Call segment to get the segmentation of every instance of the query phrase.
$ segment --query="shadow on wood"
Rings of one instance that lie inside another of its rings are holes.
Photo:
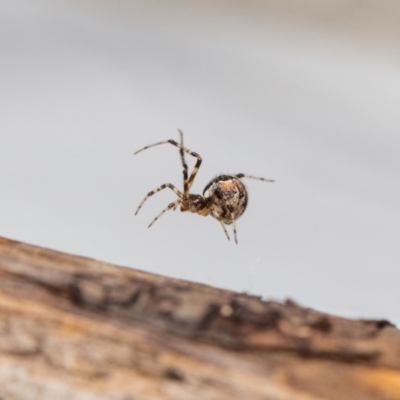
[[[317,312],[287,300],[284,304],[263,300],[257,297],[151,274],[0,238],[0,399],[81,400],[148,400],[152,399],[191,400],[225,399],[268,400],[391,400],[400,399],[400,331],[386,321],[350,320]]]

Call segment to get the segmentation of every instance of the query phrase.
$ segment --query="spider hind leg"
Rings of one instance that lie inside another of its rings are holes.
[[[275,181],[271,179],[267,179],[262,177],[259,177],[247,174],[239,173],[240,174],[231,175],[234,177],[239,179],[244,178],[249,178],[263,181],[268,182],[275,182]]]
[[[237,236],[236,223],[237,222],[233,221],[233,230],[235,243],[238,244]]]
[[[225,226],[223,222],[221,221],[223,220],[218,219],[218,220],[220,223],[223,229],[228,240],[230,240],[230,238],[227,231]]]

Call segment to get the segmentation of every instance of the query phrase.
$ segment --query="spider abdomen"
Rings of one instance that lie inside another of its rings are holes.
[[[209,182],[203,191],[203,195],[211,210],[211,215],[226,224],[230,224],[240,217],[244,212],[246,208],[248,200],[248,194],[245,186],[237,177],[226,175],[220,175]]]

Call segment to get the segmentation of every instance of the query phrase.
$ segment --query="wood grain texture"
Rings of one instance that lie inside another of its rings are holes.
[[[321,313],[298,305],[292,301],[285,302],[263,301],[257,297],[151,274],[0,238],[0,400],[50,399],[105,400],[201,399],[292,400],[400,400],[400,332],[387,321],[350,320]]]

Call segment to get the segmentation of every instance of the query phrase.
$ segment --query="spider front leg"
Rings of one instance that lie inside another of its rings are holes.
[[[149,225],[148,228],[150,228],[165,212],[172,209],[173,210],[175,210],[177,206],[181,203],[181,199],[179,199],[172,203],[171,203],[163,210],[157,215]]]
[[[184,186],[184,194],[185,198],[188,198],[190,189],[194,181],[196,175],[202,163],[202,159],[200,155],[185,148],[183,144],[183,133],[179,128],[179,132],[181,140],[181,144],[179,146],[176,142],[172,143],[180,149],[181,160],[183,168]],[[188,177],[188,169],[187,165],[185,161],[184,152],[185,152],[197,158],[197,161],[191,173],[190,177]],[[174,141],[169,141],[172,142]]]
[[[178,131],[180,135],[180,144],[179,149],[183,171],[183,192],[185,196],[185,198],[188,198],[189,194],[188,179],[188,166],[186,163],[184,151],[183,137],[183,133],[179,128]]]
[[[148,193],[139,205],[135,213],[135,215],[137,215],[145,201],[150,197],[153,195],[166,188],[170,188],[179,198],[180,199],[182,199],[182,193],[173,185],[169,183],[162,185],[156,189]]]
[[[149,148],[163,144],[169,143],[179,148],[180,150],[182,166],[183,166],[183,176],[184,184],[183,197],[187,199],[189,196],[189,191],[191,187],[202,162],[202,159],[200,155],[196,153],[191,151],[183,146],[183,133],[179,130],[181,137],[181,145],[174,140],[167,140],[158,142],[144,147],[135,152],[134,154],[137,154]],[[189,177],[188,176],[188,168],[184,158],[184,152],[197,158],[197,161]]]

